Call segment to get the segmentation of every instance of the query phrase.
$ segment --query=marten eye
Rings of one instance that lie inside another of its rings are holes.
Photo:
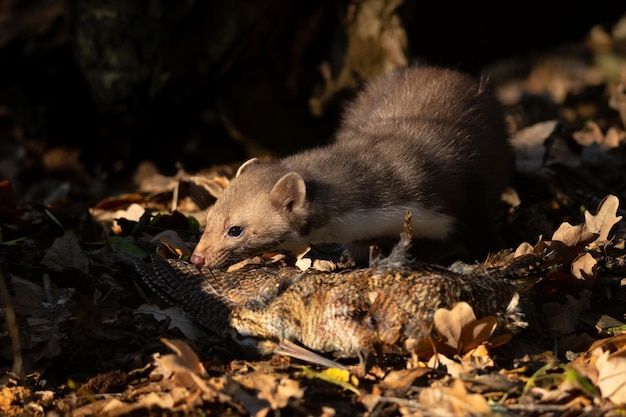
[[[228,230],[227,234],[231,237],[237,238],[241,236],[243,232],[243,228],[239,226],[231,226]]]

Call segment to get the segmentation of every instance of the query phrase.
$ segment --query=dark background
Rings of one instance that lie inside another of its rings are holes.
[[[0,143],[4,164],[12,158],[20,162],[17,168],[0,170],[0,176],[22,175],[21,180],[36,181],[48,171],[38,167],[51,148],[75,149],[84,175],[103,176],[111,180],[128,177],[142,159],[153,161],[163,173],[175,173],[178,163],[190,171],[247,158],[256,144],[260,151],[281,155],[328,140],[336,126],[344,96],[336,93],[320,115],[313,115],[307,102],[322,89],[321,65],[325,63],[335,77],[344,63],[347,42],[346,15],[361,3],[327,0],[315,2],[231,0],[227,2],[158,0],[118,1],[67,0],[6,1],[0,10]],[[540,53],[567,42],[582,40],[594,24],[613,25],[626,11],[626,2],[604,0],[580,4],[569,1],[461,2],[407,0],[403,2],[388,1],[389,8],[399,3],[397,13],[408,36],[408,58],[451,66],[478,74],[483,67],[500,58]],[[69,175],[77,174],[74,166]]]

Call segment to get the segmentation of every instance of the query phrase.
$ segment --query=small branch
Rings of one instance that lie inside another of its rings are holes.
[[[20,379],[24,379],[23,368],[23,362],[21,352],[21,348],[18,325],[17,325],[15,313],[11,303],[7,285],[5,280],[3,271],[0,269],[0,298],[2,301],[3,308],[9,333],[11,340],[13,359],[13,363],[12,372],[17,375]]]

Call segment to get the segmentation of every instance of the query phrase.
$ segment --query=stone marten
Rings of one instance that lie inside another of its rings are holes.
[[[415,252],[418,259],[439,261],[432,248],[460,243],[471,253],[482,253],[493,244],[492,209],[514,173],[514,155],[508,141],[508,129],[503,110],[488,88],[468,75],[452,69],[415,66],[392,71],[369,82],[348,106],[332,143],[267,163],[252,159],[244,163],[208,213],[204,232],[190,259],[193,264],[214,267],[224,267],[252,256],[281,248],[330,243],[343,244],[358,259],[369,245],[399,240],[407,210],[412,212],[412,234],[423,250]]]

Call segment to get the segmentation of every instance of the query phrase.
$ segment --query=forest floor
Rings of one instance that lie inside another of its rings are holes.
[[[198,238],[202,222],[200,201],[211,201],[211,189],[227,183],[234,167],[211,167],[201,176],[182,171],[170,178],[146,167],[135,183],[135,191],[88,203],[88,215],[66,179],[32,182],[33,194],[46,196],[39,205],[26,203],[14,193],[11,181],[0,181],[0,287],[3,307],[0,324],[0,414],[8,416],[245,415],[271,415],[456,416],[486,414],[515,415],[624,415],[626,409],[626,224],[623,220],[626,189],[626,20],[609,33],[594,29],[586,41],[541,55],[503,61],[486,69],[498,95],[512,115],[518,171],[512,189],[507,193],[499,226],[509,249],[525,251],[559,242],[570,250],[571,256],[557,283],[542,286],[534,305],[542,318],[541,329],[527,329],[499,347],[482,344],[471,351],[425,363],[402,357],[387,358],[362,375],[342,369],[327,368],[279,355],[261,359],[241,358],[222,337],[203,330],[174,306],[168,306],[145,287],[133,269],[116,261],[118,253],[142,257],[159,250],[188,252]],[[70,161],[75,172],[87,170],[69,154],[48,156]]]

